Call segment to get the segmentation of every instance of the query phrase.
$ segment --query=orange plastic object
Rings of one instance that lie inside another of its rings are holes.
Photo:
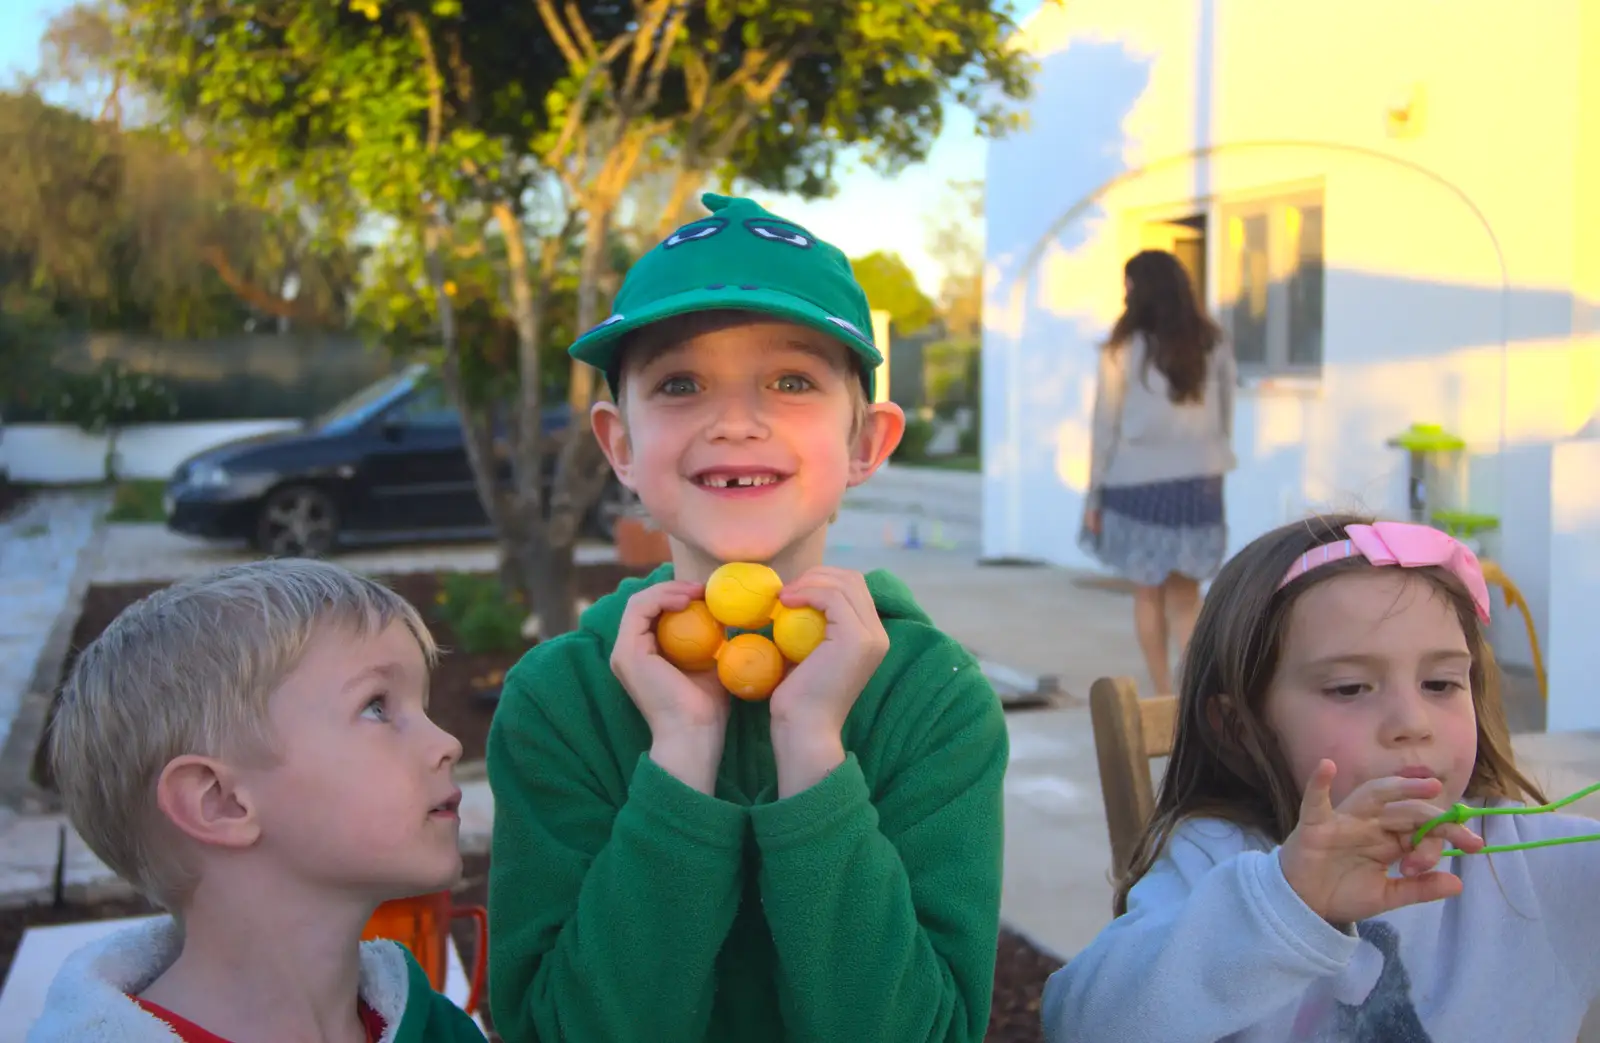
[[[809,606],[789,607],[779,603],[775,610],[773,626],[773,640],[784,657],[794,663],[802,662],[824,639],[826,627],[826,618],[822,612]]]
[[[716,668],[716,653],[725,640],[724,627],[715,620],[705,601],[695,600],[684,610],[676,612],[663,612],[657,620],[656,635],[663,656],[684,672],[700,672]]]
[[[727,626],[748,630],[760,629],[770,622],[783,582],[777,572],[768,566],[759,563],[731,562],[716,568],[705,584],[705,600],[714,618]]]
[[[472,964],[469,993],[464,1009],[469,1015],[476,1012],[482,999],[487,961],[488,931],[486,909],[482,906],[453,906],[450,891],[439,891],[424,895],[385,902],[374,912],[362,934],[362,939],[390,939],[407,946],[426,974],[434,990],[441,993],[445,990],[448,964],[447,947],[451,944],[450,923],[455,918],[472,917],[477,923],[477,943]]]
[[[725,688],[736,697],[749,701],[759,701],[769,697],[782,679],[784,668],[783,658],[773,641],[761,634],[743,633],[735,636],[722,645],[716,654],[718,677]]]

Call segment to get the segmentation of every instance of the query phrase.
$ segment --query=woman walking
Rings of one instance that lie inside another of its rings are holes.
[[[1200,608],[1199,583],[1215,575],[1225,555],[1227,542],[1222,476],[1233,469],[1232,419],[1236,369],[1231,348],[1197,301],[1186,272],[1172,253],[1146,249],[1125,264],[1125,309],[1100,352],[1092,435],[1091,471],[1080,543],[1106,565],[1136,586],[1134,615],[1137,635],[1156,694],[1174,692],[1170,649],[1175,645],[1181,657]]]

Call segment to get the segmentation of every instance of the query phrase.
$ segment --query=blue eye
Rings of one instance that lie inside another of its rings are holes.
[[[697,389],[697,385],[693,378],[684,376],[674,376],[664,379],[657,387],[657,393],[673,396],[677,396],[693,394]]]
[[[778,379],[774,386],[779,390],[792,393],[813,390],[817,386],[810,378],[799,374],[788,374]]]
[[[371,718],[380,721],[389,721],[388,705],[388,697],[384,695],[378,695],[368,702],[362,711],[362,716]]]

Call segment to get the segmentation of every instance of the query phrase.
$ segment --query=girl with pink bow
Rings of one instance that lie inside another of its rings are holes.
[[[1554,813],[1480,818],[1482,836],[1458,821],[1444,821],[1415,844],[1413,835],[1457,802],[1476,807],[1546,802],[1514,762],[1486,633],[1491,604],[1477,557],[1458,540],[1426,526],[1335,515],[1290,524],[1256,539],[1223,567],[1206,598],[1182,672],[1175,742],[1152,818],[1130,864],[1119,868],[1114,921],[1047,984],[1042,1013],[1049,1041],[1336,1041],[1574,1040],[1600,985],[1600,844],[1476,855],[1485,847],[1594,833],[1594,820]]]

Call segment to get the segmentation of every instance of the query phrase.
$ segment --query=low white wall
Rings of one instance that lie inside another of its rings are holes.
[[[1597,596],[1600,592],[1600,486],[1594,479],[1600,472],[1600,440],[1572,440],[1553,446],[1550,471],[1551,517],[1549,572],[1548,683],[1547,730],[1554,732],[1600,729],[1600,692],[1596,688],[1596,678],[1600,676],[1600,641],[1596,641]]]
[[[102,481],[107,438],[91,435],[69,424],[8,424],[0,435],[0,470],[5,470],[12,481],[45,484],[63,484]],[[191,455],[238,438],[298,427],[299,421],[288,419],[249,420],[139,425],[124,429],[118,437],[119,473],[126,478],[167,479],[179,463]]]

